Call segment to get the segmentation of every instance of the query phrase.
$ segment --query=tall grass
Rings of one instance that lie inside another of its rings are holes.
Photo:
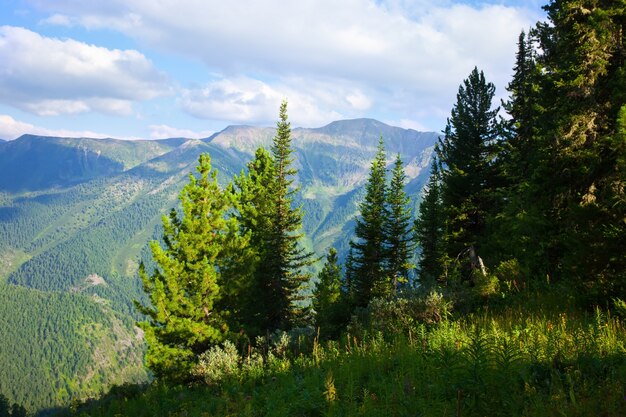
[[[209,373],[214,378],[207,383],[186,387],[152,386],[144,390],[120,387],[103,399],[82,404],[67,414],[83,416],[410,416],[626,416],[626,333],[622,322],[599,311],[586,315],[563,313],[529,315],[520,310],[509,309],[497,314],[487,312],[430,325],[414,322],[388,333],[370,328],[358,336],[347,334],[341,340],[321,343],[315,337],[308,345],[301,340],[286,350],[284,339],[279,353],[276,342],[263,358],[253,353],[237,358],[239,364],[235,372],[226,373],[220,381],[215,381],[215,368]]]

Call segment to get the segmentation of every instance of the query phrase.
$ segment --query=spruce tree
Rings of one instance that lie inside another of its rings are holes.
[[[350,242],[353,256],[350,274],[352,281],[354,306],[365,308],[373,297],[388,296],[392,291],[392,282],[386,274],[386,258],[385,253],[386,235],[384,227],[387,214],[386,205],[386,158],[382,136],[379,142],[377,153],[372,163],[368,180],[366,186],[366,195],[360,205],[360,216],[356,218],[355,234],[356,240]]]
[[[495,92],[495,86],[487,81],[482,71],[475,68],[459,88],[456,102],[453,108],[445,130],[445,135],[440,141],[440,161],[442,165],[442,201],[445,208],[445,219],[446,231],[444,245],[445,252],[450,259],[461,259],[464,253],[470,254],[471,262],[462,266],[466,277],[478,267],[480,252],[485,233],[486,220],[491,209],[494,197],[492,192],[495,173],[492,163],[494,158],[494,147],[501,131],[497,118],[498,108],[492,109],[492,102]]]
[[[265,148],[258,148],[255,154],[255,158],[247,164],[247,173],[243,172],[234,178],[232,191],[236,199],[237,207],[234,216],[238,219],[242,234],[250,233],[250,247],[253,252],[254,256],[250,264],[251,272],[248,284],[240,295],[242,306],[239,322],[248,335],[252,336],[262,334],[269,328],[268,319],[272,307],[266,303],[258,302],[272,296],[272,287],[267,284],[268,278],[265,268],[267,259],[273,256],[273,249],[270,245],[269,232],[273,226],[274,205],[275,201],[271,191],[275,175],[274,162],[270,153]]]
[[[339,336],[340,331],[346,320],[348,309],[344,299],[342,289],[341,268],[338,264],[337,251],[332,247],[327,254],[326,261],[322,269],[318,275],[318,281],[313,292],[313,307],[315,311],[315,323],[324,337],[334,338]]]
[[[191,174],[188,182],[179,195],[182,208],[182,214],[173,209],[168,216],[163,216],[164,248],[155,240],[150,245],[157,267],[150,276],[142,264],[139,271],[145,292],[150,296],[151,306],[146,306],[136,303],[137,309],[149,319],[139,324],[144,331],[147,344],[146,364],[157,378],[180,382],[188,380],[199,355],[220,342],[228,335],[228,311],[216,309],[229,288],[239,287],[241,275],[238,267],[247,263],[248,236],[240,236],[236,218],[227,216],[232,207],[230,196],[217,185],[216,171],[211,169],[209,154],[203,154],[199,157],[198,178]]]
[[[539,204],[541,197],[528,192],[538,162],[542,157],[537,144],[537,133],[542,122],[540,118],[545,116],[545,110],[539,105],[540,81],[541,72],[536,60],[535,40],[534,31],[527,35],[523,30],[519,36],[513,77],[507,87],[510,97],[502,105],[511,118],[503,122],[503,137],[494,166],[497,173],[498,182],[494,184],[496,200],[488,221],[489,235],[487,239],[493,263],[514,259],[523,260],[523,270],[528,271],[528,259],[539,259],[537,242],[541,240],[547,225],[542,223],[544,218],[537,214],[546,213],[547,206]]]
[[[308,311],[304,290],[310,279],[310,274],[306,269],[314,263],[313,254],[305,250],[300,243],[304,233],[300,232],[302,224],[302,213],[300,207],[292,207],[294,195],[298,190],[293,184],[296,171],[292,166],[291,130],[287,114],[287,103],[283,102],[280,107],[279,119],[271,150],[271,154],[264,150],[258,150],[254,160],[249,166],[248,176],[243,175],[235,180],[236,193],[238,194],[239,208],[237,216],[240,220],[243,232],[251,232],[252,246],[256,256],[252,281],[248,294],[249,305],[248,316],[244,320],[248,331],[253,335],[302,324],[307,317]]]
[[[626,101],[625,60],[625,20],[626,8],[622,2],[600,2],[588,0],[553,1],[545,7],[551,24],[538,24],[537,33],[541,53],[537,58],[542,68],[540,103],[547,111],[547,116],[538,121],[541,128],[537,135],[538,149],[544,157],[538,162],[528,192],[538,197],[537,202],[548,209],[542,214],[548,226],[538,242],[543,251],[542,261],[547,274],[576,281],[585,294],[607,298],[611,292],[624,290],[624,271],[626,266],[624,250],[616,249],[624,241],[616,231],[623,230],[623,199],[624,173],[620,165],[625,151],[621,139],[620,114]]]
[[[350,306],[350,310],[354,305],[354,295],[355,291],[354,286],[354,255],[353,248],[349,247],[344,266],[343,292],[344,298],[344,303]]]
[[[386,251],[386,275],[391,278],[393,287],[397,291],[400,284],[409,282],[409,270],[413,267],[410,262],[415,245],[415,237],[412,229],[410,201],[404,190],[406,176],[401,158],[398,153],[392,172],[391,178],[386,197],[387,213],[383,227],[385,232],[386,241],[385,245]]]
[[[420,247],[420,251],[418,263],[420,286],[427,289],[433,288],[442,274],[441,264],[443,255],[442,248],[444,229],[443,207],[441,200],[441,178],[437,160],[438,148],[436,147],[430,173],[429,181],[424,191],[422,200],[419,207],[418,215],[415,221],[415,228],[416,240]]]

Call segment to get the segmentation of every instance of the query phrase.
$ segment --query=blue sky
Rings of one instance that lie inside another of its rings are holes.
[[[496,84],[498,97],[505,97],[504,89],[511,75],[518,33],[544,18],[541,1],[313,0],[286,2],[278,0],[233,1],[205,0],[0,0],[0,138],[13,139],[25,133],[48,135],[159,139],[166,137],[205,137],[231,124],[274,125],[281,99],[289,100],[289,114],[293,126],[318,127],[339,119],[371,117],[396,126],[440,132],[453,104],[458,86],[475,65],[484,70],[488,79]]]

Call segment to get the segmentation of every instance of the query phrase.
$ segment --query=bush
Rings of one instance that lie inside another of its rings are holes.
[[[395,298],[376,298],[371,301],[367,308],[356,310],[348,327],[348,333],[361,337],[365,329],[374,332],[380,332],[384,334],[406,334],[410,331],[413,331],[422,324],[431,325],[447,320],[451,316],[453,303],[445,298],[440,292],[433,291],[421,296],[411,291]]]
[[[215,346],[206,352],[200,355],[198,363],[194,370],[194,375],[203,380],[209,385],[217,384],[226,378],[237,375],[239,367],[239,355],[235,346],[232,342],[227,341],[223,343],[223,347]]]

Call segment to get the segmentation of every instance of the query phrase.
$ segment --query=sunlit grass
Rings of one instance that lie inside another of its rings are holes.
[[[118,388],[101,401],[78,407],[76,415],[89,416],[405,416],[626,416],[626,334],[622,321],[598,311],[594,314],[576,315],[565,313],[529,315],[520,310],[509,309],[500,313],[483,313],[428,326],[418,323],[393,334],[374,332],[358,337],[347,334],[339,341],[320,342],[316,339],[292,344],[288,351],[275,352],[257,360],[244,356],[237,371],[224,377],[221,382],[183,387],[152,386],[144,390],[133,387]]]

